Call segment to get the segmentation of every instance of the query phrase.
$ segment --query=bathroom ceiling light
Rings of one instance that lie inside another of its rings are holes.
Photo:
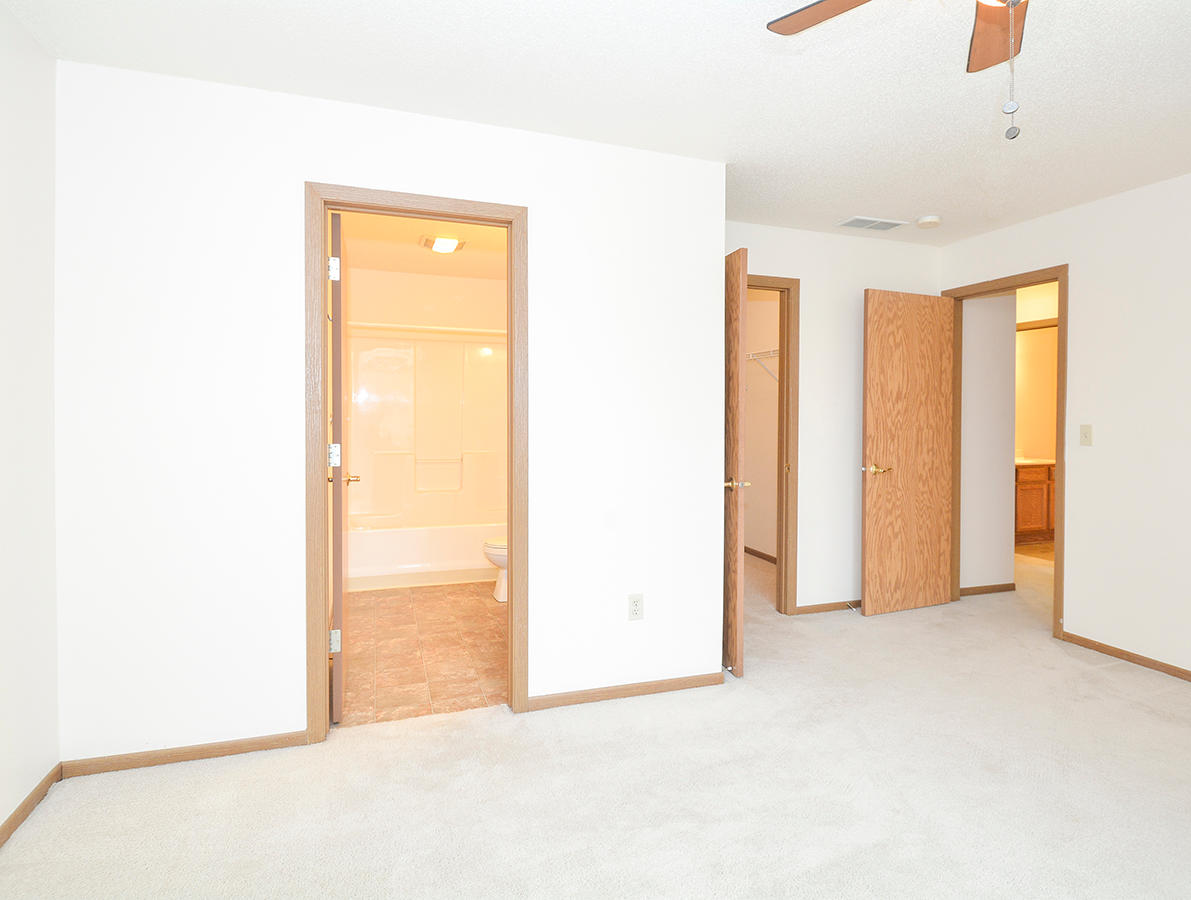
[[[465,242],[455,238],[436,236],[424,236],[421,240],[421,245],[437,253],[448,254],[459,251],[465,244]]]
[[[924,215],[919,218],[916,223],[918,227],[925,229],[929,229],[937,227],[941,225],[941,217],[937,215]]]

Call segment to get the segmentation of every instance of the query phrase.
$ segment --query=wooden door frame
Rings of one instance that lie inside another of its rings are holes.
[[[953,427],[952,581],[952,600],[959,600],[960,528],[961,480],[960,471],[962,445],[961,428],[962,382],[962,301],[1012,292],[1022,288],[1053,282],[1058,284],[1057,347],[1056,448],[1055,455],[1055,554],[1052,623],[1053,637],[1064,638],[1063,626],[1066,468],[1065,455],[1065,438],[1067,394],[1068,298],[1069,265],[1064,264],[1007,277],[950,289],[941,293],[955,300],[955,356],[953,402],[954,406]]]
[[[798,387],[800,307],[800,279],[748,274],[747,288],[771,290],[779,294],[778,380],[779,384],[777,476],[778,489],[776,555],[777,583],[776,610],[783,615],[796,614],[797,580],[797,513],[799,392]]]
[[[508,535],[509,705],[515,713],[528,710],[528,492],[528,366],[527,209],[522,207],[309,182],[305,186],[306,542],[307,742],[324,741],[329,730],[328,637],[329,630],[327,601],[330,582],[328,537],[326,376],[328,367],[326,330],[327,300],[326,225],[329,211],[363,212],[507,227],[508,231],[507,308],[508,378],[507,404],[508,426]]]

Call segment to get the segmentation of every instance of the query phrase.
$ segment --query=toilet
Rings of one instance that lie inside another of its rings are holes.
[[[497,577],[493,594],[493,599],[502,603],[507,602],[507,573],[508,557],[507,540],[503,537],[486,540],[483,545],[483,552],[488,561],[500,569]]]

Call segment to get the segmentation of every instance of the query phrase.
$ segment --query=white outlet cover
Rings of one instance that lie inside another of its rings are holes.
[[[628,616],[630,621],[644,619],[644,594],[630,594],[628,598],[629,602],[629,609]]]
[[[1082,424],[1079,429],[1080,443],[1081,446],[1093,446],[1093,432],[1091,424]]]

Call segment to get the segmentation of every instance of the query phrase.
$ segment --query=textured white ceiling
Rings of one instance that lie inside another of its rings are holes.
[[[910,228],[865,237],[941,244],[1191,170],[1191,3],[1176,0],[1032,0],[1018,72],[1021,138],[1005,142],[1006,66],[970,75],[964,70],[976,0],[877,0],[795,37],[776,37],[764,23],[801,5],[804,0],[333,0],[2,0],[51,52],[62,58],[182,75],[561,134],[728,162],[728,213],[732,219],[829,231],[851,214],[909,220],[927,212],[943,215],[944,227],[928,232]]]

